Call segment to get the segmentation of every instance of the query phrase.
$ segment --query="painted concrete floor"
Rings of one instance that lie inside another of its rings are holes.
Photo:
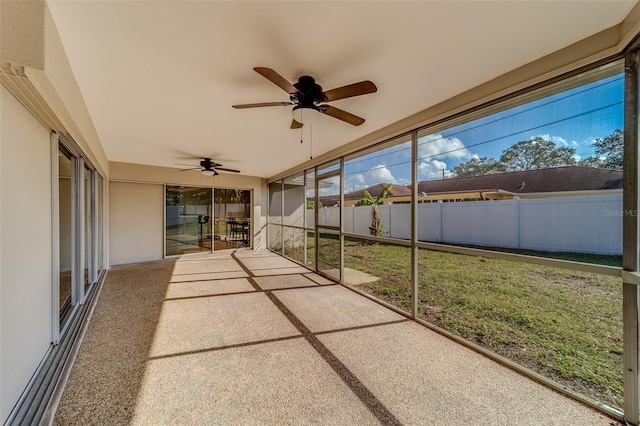
[[[344,425],[395,424],[418,425],[609,425],[617,422],[526,378],[374,302],[305,269],[271,252],[240,251],[111,268],[53,421],[56,425],[115,424],[154,425],[185,424],[264,425],[297,424]]]

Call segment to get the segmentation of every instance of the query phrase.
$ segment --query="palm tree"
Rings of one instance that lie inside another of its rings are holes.
[[[377,205],[382,204],[382,202],[394,185],[388,183],[382,190],[375,200],[366,189],[363,192],[363,198],[355,204],[356,208],[358,206],[370,205],[372,209],[371,219],[372,218],[371,226],[369,227],[371,236],[381,237],[384,231],[382,224]]]

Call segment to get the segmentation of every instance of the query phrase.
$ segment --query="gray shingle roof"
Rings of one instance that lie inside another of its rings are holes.
[[[503,173],[472,177],[453,178],[418,182],[418,192],[435,193],[464,191],[495,190],[500,189],[517,193],[573,191],[614,189],[622,189],[622,180],[623,174],[622,170],[603,169],[579,166],[569,166],[545,169]]]
[[[400,185],[393,185],[388,194],[387,197],[410,196],[411,194],[411,190],[409,187]],[[374,199],[378,197],[382,191],[387,185],[386,183],[379,183],[381,184],[374,185],[367,188],[366,189]],[[364,189],[350,193],[345,193],[344,199],[355,200],[353,199],[359,200],[363,198],[364,194]]]
[[[622,189],[623,171],[580,166],[561,167],[535,170],[502,173],[480,176],[443,179],[418,182],[418,194],[423,192],[428,194],[473,191],[503,190],[516,193],[526,193]],[[387,197],[411,196],[411,186],[394,185]],[[366,188],[375,199],[387,184],[382,183]],[[345,193],[344,200],[358,200],[363,198],[364,189],[350,193]],[[333,205],[339,200],[339,196],[329,196],[320,198],[325,205]]]

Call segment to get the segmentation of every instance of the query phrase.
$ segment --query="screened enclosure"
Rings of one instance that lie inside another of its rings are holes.
[[[554,387],[605,411],[619,414],[624,408],[623,278],[623,221],[627,214],[623,204],[623,168],[625,85],[624,61],[618,60],[591,68],[407,133],[269,184],[268,247],[385,305]]]

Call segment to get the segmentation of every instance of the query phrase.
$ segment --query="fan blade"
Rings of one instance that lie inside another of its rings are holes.
[[[238,170],[232,169],[221,167],[215,167],[215,170],[227,171],[228,172],[240,173],[240,171]]]
[[[320,111],[325,114],[333,117],[353,125],[358,126],[364,123],[365,119],[362,118],[340,109],[334,107],[329,105],[320,105]]]
[[[178,171],[186,171],[200,169],[202,168],[199,165],[198,167],[194,167],[186,169],[182,169]]]
[[[232,105],[232,107],[237,109],[252,108],[259,107],[280,106],[290,106],[294,104],[290,102],[268,102],[266,103],[258,103],[248,104]]]
[[[303,127],[303,125],[304,124],[300,123],[294,119],[293,118],[290,129],[298,129]]]
[[[376,92],[377,88],[373,82],[369,81],[361,81],[363,82],[356,83],[349,85],[329,90],[324,92],[323,95],[327,98],[326,102],[367,94]]]
[[[263,67],[255,67],[254,70],[267,79],[282,89],[286,92],[290,94],[295,93],[299,93],[299,90],[283,77],[273,70],[269,68]]]
[[[201,166],[197,166],[194,164],[190,164],[180,163],[176,163],[176,165],[179,165],[193,167],[199,167]]]

